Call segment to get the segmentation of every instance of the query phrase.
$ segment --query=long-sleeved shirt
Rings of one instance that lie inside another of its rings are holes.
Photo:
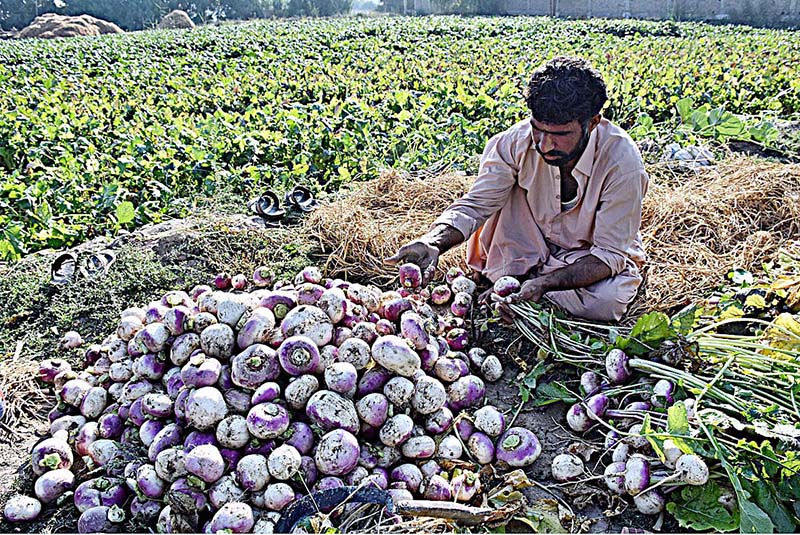
[[[573,208],[562,211],[559,167],[548,165],[536,150],[530,122],[526,119],[490,139],[481,158],[479,174],[471,190],[447,209],[433,224],[444,223],[456,228],[469,240],[467,251],[469,267],[494,280],[504,275],[523,275],[545,264],[553,250],[580,251],[595,256],[609,266],[613,277],[628,269],[636,273],[645,260],[640,233],[642,201],[647,189],[648,179],[638,148],[626,132],[604,118],[590,134],[589,143],[571,173],[578,185],[577,202]]]

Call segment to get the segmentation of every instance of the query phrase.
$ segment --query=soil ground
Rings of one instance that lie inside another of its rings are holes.
[[[242,217],[226,217],[176,221],[146,228],[111,245],[117,251],[117,260],[105,278],[95,282],[79,280],[65,288],[54,288],[49,283],[49,263],[54,255],[41,254],[26,260],[0,274],[0,319],[0,360],[18,352],[18,358],[39,360],[51,355],[61,334],[75,327],[87,341],[98,341],[111,331],[120,311],[128,306],[145,304],[170,289],[187,289],[198,283],[207,283],[220,271],[251,273],[256,266],[264,264],[282,267],[285,274],[292,274],[308,263],[319,263],[311,244],[305,243],[294,227],[265,230],[257,221]],[[516,423],[534,431],[543,443],[542,457],[525,472],[536,485],[524,491],[530,502],[558,499],[576,514],[563,528],[574,531],[619,532],[624,528],[651,529],[656,519],[642,516],[619,500],[611,500],[601,487],[589,483],[558,488],[550,475],[550,463],[553,457],[581,439],[562,426],[566,405],[559,403],[540,408],[520,407],[519,386],[523,370],[514,361],[532,363],[534,352],[519,341],[517,333],[501,327],[495,327],[483,334],[478,344],[496,353],[505,364],[503,379],[487,388],[487,402],[513,413],[520,408]],[[6,392],[16,405],[36,403],[27,412],[38,414],[38,419],[28,417],[15,424],[13,438],[0,426],[0,506],[15,492],[31,493],[33,481],[27,457],[32,447],[46,431],[46,413],[52,405],[21,393]],[[63,506],[47,508],[38,521],[22,526],[10,525],[0,520],[0,532],[75,532],[77,515],[69,500]],[[603,451],[601,435],[587,437],[596,452],[586,464],[591,469]],[[577,382],[574,370],[559,369],[554,373],[561,380]],[[101,241],[80,248],[80,255],[110,245]],[[508,531],[531,531],[529,526],[520,524],[506,526]],[[81,350],[74,350],[70,356],[77,364]]]

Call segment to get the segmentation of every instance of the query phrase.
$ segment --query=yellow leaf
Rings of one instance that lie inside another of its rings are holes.
[[[767,307],[767,304],[763,296],[756,294],[752,294],[747,297],[745,301],[745,305],[753,308],[762,309]]]

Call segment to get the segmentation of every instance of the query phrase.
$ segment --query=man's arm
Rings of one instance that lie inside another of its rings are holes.
[[[519,292],[510,296],[511,302],[516,302],[530,300],[539,301],[544,294],[551,291],[566,290],[583,288],[607,278],[611,276],[612,270],[605,262],[592,255],[587,255],[574,263],[545,275],[534,277],[524,282]]]

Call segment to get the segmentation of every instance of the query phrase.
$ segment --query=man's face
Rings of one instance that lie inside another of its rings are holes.
[[[531,117],[532,133],[534,142],[537,150],[547,164],[562,167],[579,158],[587,146],[591,129],[589,124],[585,126],[576,120],[563,124],[543,123]]]

